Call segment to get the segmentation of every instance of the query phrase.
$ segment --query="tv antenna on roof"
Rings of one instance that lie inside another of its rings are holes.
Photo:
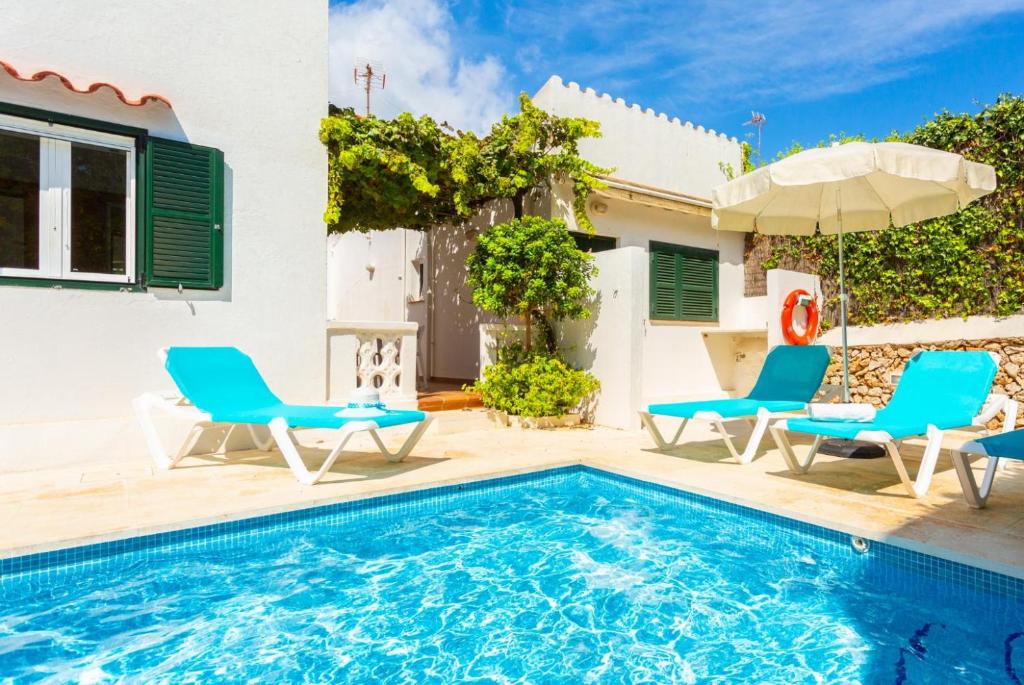
[[[763,113],[755,111],[751,111],[751,118],[742,125],[746,126],[751,125],[756,127],[758,132],[757,141],[757,153],[759,162],[761,158],[761,146],[762,130],[768,118]]]
[[[386,74],[381,63],[361,58],[357,58],[353,72],[355,85],[360,85],[365,92],[366,104],[366,115],[370,117],[371,109],[371,92],[376,86],[384,90],[386,83]]]

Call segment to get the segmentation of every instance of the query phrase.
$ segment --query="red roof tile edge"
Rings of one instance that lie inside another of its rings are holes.
[[[129,106],[137,107],[142,106],[150,102],[159,102],[171,109],[171,102],[158,94],[145,94],[135,100],[127,98],[122,90],[112,84],[104,82],[93,83],[84,89],[77,88],[66,76],[51,70],[40,71],[28,76],[23,76],[18,70],[8,63],[0,60],[0,65],[11,77],[24,82],[39,82],[51,76],[57,78],[66,89],[79,94],[92,94],[102,88],[108,88],[115,94],[120,101]]]

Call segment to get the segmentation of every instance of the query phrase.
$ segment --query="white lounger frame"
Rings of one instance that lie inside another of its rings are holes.
[[[696,420],[710,423],[726,445],[733,460],[742,465],[750,464],[756,456],[764,435],[772,420],[792,415],[793,411],[779,412],[770,412],[762,407],[757,410],[756,420],[752,420],[750,416],[724,418],[717,412],[705,411],[697,412],[690,419],[680,418],[681,422],[672,439],[667,441],[657,425],[654,416],[661,416],[667,419],[677,418],[643,411],[639,412],[644,427],[649,431],[659,450],[668,451],[678,447],[684,429],[688,422]],[[739,450],[725,427],[725,421],[743,421],[753,428],[745,448]],[[840,392],[839,386],[823,385],[819,393],[818,401],[826,401]]]
[[[204,429],[219,425],[226,425],[232,431],[244,425],[259,450],[270,451],[276,444],[296,478],[304,485],[311,485],[320,481],[341,455],[345,446],[355,433],[368,432],[381,452],[389,462],[399,462],[409,455],[428,427],[434,417],[428,415],[418,424],[398,450],[394,452],[389,451],[378,433],[380,427],[374,421],[355,421],[344,424],[338,431],[338,441],[318,470],[310,471],[305,465],[297,449],[298,444],[293,431],[283,418],[276,418],[267,424],[271,437],[261,440],[255,429],[256,424],[220,424],[211,420],[210,415],[201,411],[180,397],[169,397],[147,392],[133,401],[133,407],[146,439],[147,446],[154,461],[159,468],[170,469],[177,465],[194,447]],[[173,453],[167,451],[161,441],[154,422],[154,414],[157,410],[168,416],[191,419],[194,423],[186,439],[179,449]]]
[[[276,444],[296,478],[304,485],[316,484],[326,474],[341,455],[346,444],[353,435],[360,432],[368,432],[381,452],[389,462],[399,462],[409,455],[433,420],[429,414],[417,425],[399,449],[394,452],[388,450],[378,433],[380,427],[374,420],[350,421],[338,429],[338,441],[318,470],[310,471],[305,465],[297,449],[298,443],[293,430],[283,418],[274,418],[268,425],[270,436],[262,440],[255,429],[258,424],[215,423],[209,414],[201,411],[181,396],[146,393],[133,400],[133,409],[144,433],[148,449],[156,465],[163,469],[172,469],[193,449],[205,429],[219,425],[228,426],[229,434],[240,426],[245,426],[258,449],[269,452]],[[155,425],[154,414],[157,410],[167,416],[193,420],[193,425],[184,442],[176,452],[171,453],[165,449]],[[166,350],[162,349],[159,354],[162,360],[166,358]]]
[[[904,438],[896,440],[886,431],[860,431],[853,439],[877,444],[883,446],[894,465],[901,481],[911,497],[919,498],[927,494],[942,447],[944,431],[930,424],[926,432],[927,442],[922,459],[915,478],[910,477],[899,448]],[[792,474],[801,475],[808,472],[823,441],[831,436],[816,435],[809,451],[803,459],[797,457],[787,435],[788,427],[786,420],[775,422],[769,429]],[[982,412],[974,418],[971,425],[963,427],[986,431],[985,425],[1003,411],[1005,415],[1002,427],[1003,432],[1014,429],[1018,408],[1017,402],[1004,395],[992,394],[987,400]],[[954,457],[954,466],[957,461]]]
[[[997,471],[1002,470],[1009,460],[995,456],[988,455],[983,446],[974,440],[966,443],[958,449],[951,452],[953,463],[961,485],[966,502],[971,507],[977,509],[985,508],[992,488]],[[983,456],[987,458],[987,463],[982,482],[979,487],[972,470],[970,460],[976,456]]]
[[[648,412],[640,412],[641,421],[653,438],[659,450],[667,451],[678,447],[684,429],[690,421],[698,420],[711,423],[727,447],[732,458],[739,464],[749,464],[755,457],[759,446],[770,421],[784,415],[772,413],[762,407],[757,410],[756,421],[752,422],[750,417],[735,417],[727,419],[716,412],[698,412],[690,419],[682,418],[677,430],[671,440],[666,440],[656,423],[653,415]],[[725,427],[724,422],[742,420],[753,427],[750,437],[742,452],[738,449]],[[664,418],[670,419],[674,417],[665,416]]]

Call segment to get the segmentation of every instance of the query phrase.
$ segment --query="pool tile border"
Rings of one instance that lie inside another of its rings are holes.
[[[298,528],[316,522],[340,524],[357,517],[395,519],[446,509],[465,501],[534,483],[553,485],[583,475],[611,482],[636,494],[662,501],[696,504],[712,511],[730,512],[809,536],[835,549],[846,549],[852,554],[851,535],[827,527],[664,484],[657,483],[583,464],[573,464],[518,474],[376,496],[152,534],[0,559],[0,586],[23,580],[43,580],[66,571],[108,562],[135,563],[157,553],[189,548],[235,545],[240,537],[252,537],[265,531]],[[941,558],[885,542],[871,541],[867,558],[886,562],[878,566],[878,572],[887,575],[907,572],[949,584],[964,591],[978,590],[989,594],[1024,602],[1024,579]]]

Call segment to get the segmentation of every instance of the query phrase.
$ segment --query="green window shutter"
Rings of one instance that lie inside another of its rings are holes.
[[[675,256],[673,254],[652,249],[650,253],[650,318],[671,320],[678,319],[678,300]]]
[[[718,252],[683,246],[652,242],[650,246],[650,319],[697,321],[717,321],[719,317],[718,304],[718,273],[719,261]]]
[[[718,254],[713,252],[692,250],[676,255],[680,267],[681,317],[687,320],[701,320],[718,321]]]
[[[216,149],[156,138],[149,138],[146,150],[145,196],[147,205],[146,220],[146,285],[161,287],[180,287],[198,289],[219,289],[223,284],[223,232],[224,177],[222,152]]]

